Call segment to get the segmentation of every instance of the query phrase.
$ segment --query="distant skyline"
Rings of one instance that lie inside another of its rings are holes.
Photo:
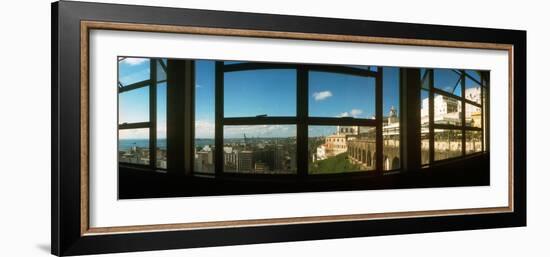
[[[225,74],[225,104],[224,111],[226,117],[243,117],[267,114],[269,116],[296,116],[296,70],[283,70],[268,70],[233,72]],[[331,73],[312,71],[309,78],[309,89],[308,96],[310,116],[319,117],[345,117],[370,118],[374,116],[375,100],[374,78],[369,78]],[[196,62],[195,87],[195,126],[196,138],[214,138],[214,96],[215,86],[214,75],[215,61],[199,60]],[[149,121],[149,96],[148,87],[119,94],[119,123],[145,122]],[[399,68],[389,67],[383,67],[383,112],[386,117],[392,105],[400,114],[399,103]],[[119,72],[120,82],[125,85],[148,79],[149,75],[149,60],[140,58],[127,58],[119,62]],[[282,125],[263,125],[251,127],[228,127],[223,129],[226,138],[243,136],[243,131],[247,131],[247,136],[255,134],[267,137],[278,137],[295,136],[296,132],[288,126]],[[157,95],[157,138],[166,138],[166,83],[158,84]],[[119,139],[139,139],[148,137],[147,130],[119,130]],[[313,136],[326,133],[310,131]],[[328,131],[333,129],[323,128]]]

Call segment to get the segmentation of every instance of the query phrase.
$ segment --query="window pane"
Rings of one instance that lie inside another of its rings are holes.
[[[459,130],[444,130],[436,129],[434,136],[434,158],[436,161],[455,157],[458,157],[462,155],[462,132]]]
[[[376,155],[375,151],[376,147],[375,139],[376,131],[375,127],[341,126],[308,126],[308,132],[309,136],[308,141],[309,160],[308,171],[311,174],[321,174],[338,173],[358,171],[375,170],[376,164]]]
[[[459,126],[462,124],[461,115],[462,103],[460,100],[450,97],[438,94],[434,94],[434,124],[442,124],[455,125]]]
[[[194,142],[195,156],[194,172],[211,173],[215,173],[215,146],[214,136],[215,132],[215,90],[214,73],[215,61],[195,61],[195,68],[195,138]]]
[[[225,73],[224,78],[224,117],[252,117],[260,115],[275,116],[296,116],[296,70],[274,69],[272,70],[258,70],[231,72]]]
[[[296,172],[296,125],[251,125],[249,126],[224,126],[224,171],[236,173],[269,174],[290,174]]]
[[[429,113],[430,105],[429,92],[426,90],[421,90],[421,165],[429,164],[429,154],[430,150],[429,137]]]
[[[460,79],[461,81],[461,77],[459,71],[450,69],[434,69],[434,88],[440,89],[456,95],[461,97],[461,88],[462,90]]]
[[[472,101],[477,102],[475,103],[481,104],[481,77],[477,71],[466,71],[467,77],[466,75],[465,84],[466,87],[465,92],[465,98]]]
[[[483,138],[483,151],[486,151],[487,149],[488,141],[488,137],[486,136],[488,132],[488,127],[487,125],[489,124],[487,118],[488,109],[487,111],[488,101],[488,94],[487,96],[488,91],[487,88],[483,88],[482,94],[483,102],[482,117],[482,121],[483,135],[485,135]]]
[[[160,168],[165,169],[167,168],[166,141],[166,104],[167,85],[165,82],[157,84],[157,124],[156,159],[156,167]]]
[[[156,70],[157,68],[157,81],[164,81],[168,78],[166,78],[166,75],[167,77],[165,68],[167,64],[166,59],[157,59],[156,61],[157,65]]]
[[[119,162],[126,163],[149,165],[149,128],[142,128],[140,129],[129,129],[119,130],[118,153],[119,151]]]
[[[482,136],[482,132],[480,131],[466,131],[466,154],[483,151],[482,150],[482,142],[481,138]]]
[[[133,84],[139,82],[150,79],[150,62],[148,58],[120,58],[118,64],[119,68],[118,73],[119,83],[125,86]]]
[[[195,140],[195,153],[194,168],[194,172],[203,173],[211,173],[211,174],[215,173],[214,165],[215,161],[214,157],[215,153],[214,140],[204,140],[198,139],[200,140]]]
[[[130,123],[145,122],[149,122],[149,86],[145,86],[140,88],[120,93],[119,93],[118,97],[119,111],[119,124]]]
[[[466,126],[476,127],[481,128],[482,126],[482,117],[481,108],[470,104],[466,104],[466,110],[465,114],[466,116],[465,118]]]
[[[429,90],[430,88],[430,74],[431,70],[423,68],[421,70],[420,68],[421,87],[422,89],[426,89]]]
[[[394,170],[400,168],[400,122],[399,118],[400,114],[399,101],[400,92],[399,87],[399,68],[389,67],[385,67],[380,69],[383,73],[383,108],[384,112],[383,133],[383,150],[384,154],[383,159],[384,161],[383,170]]]
[[[371,77],[365,77],[326,72],[309,72],[309,116],[316,117],[343,117],[366,118],[373,118],[375,114],[375,79]]]

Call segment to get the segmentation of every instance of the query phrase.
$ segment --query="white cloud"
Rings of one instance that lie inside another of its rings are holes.
[[[315,92],[314,91],[313,96],[315,100],[316,101],[321,101],[326,99],[332,96],[332,95],[331,91],[330,91],[326,90],[328,91]]]
[[[349,117],[350,116],[348,112],[344,112],[340,114],[339,113],[338,117]]]
[[[248,126],[245,125],[241,126],[228,126],[224,128],[224,137],[233,138],[244,138],[244,133],[248,137],[252,138],[257,137],[289,137],[296,136],[296,127],[291,125],[258,125]]]
[[[352,117],[356,118],[364,112],[360,109],[352,109],[351,111],[347,112],[343,112],[338,115],[338,117]]]
[[[212,121],[204,120],[196,120],[195,123],[195,138],[214,138],[215,130],[215,126],[213,122]]]
[[[149,130],[147,129],[127,129],[125,130],[119,130],[119,139],[145,139],[149,138]]]
[[[202,88],[202,85],[198,84],[196,84],[196,88]]]
[[[149,59],[145,58],[125,58],[122,62],[132,66],[138,65],[142,63],[147,61]]]
[[[363,111],[359,109],[352,109],[350,113],[351,113],[351,116],[356,117],[363,113]]]

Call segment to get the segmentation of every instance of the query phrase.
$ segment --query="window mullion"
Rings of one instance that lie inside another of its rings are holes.
[[[307,122],[308,114],[308,100],[309,77],[307,68],[303,65],[299,65],[297,69],[297,98],[296,96],[297,102],[297,150],[296,154],[297,160],[297,173],[300,178],[305,178],[308,174],[308,163],[309,159],[308,148],[308,126]]]
[[[150,162],[149,164],[152,169],[156,169],[156,147],[157,139],[156,141],[157,133],[157,93],[156,95],[157,89],[157,84],[156,59],[150,59],[150,82],[151,80],[149,91],[149,117],[150,121],[149,138],[149,150]]]
[[[375,102],[376,132],[376,141],[375,139],[376,147],[376,169],[377,173],[382,174],[383,170],[383,107],[382,103],[383,99],[383,78],[382,69],[378,69],[376,78],[375,83]]]
[[[223,174],[224,164],[223,138],[223,134],[224,100],[224,63],[221,61],[216,61],[215,64],[215,158],[215,173],[217,177]]]
[[[465,121],[466,111],[465,90],[466,85],[465,80],[465,73],[466,73],[463,69],[461,72],[461,105],[462,110],[461,111],[462,135],[462,156],[465,156],[466,152],[466,132],[465,128],[466,126]]]
[[[435,139],[434,118],[434,70],[430,68],[429,73],[429,162],[430,164],[434,162],[435,150],[435,144],[434,137]]]
[[[185,72],[184,81],[184,118],[185,122],[184,129],[184,161],[183,165],[187,174],[192,174],[194,167],[194,109],[195,83],[194,60],[186,60],[185,63],[184,74]]]

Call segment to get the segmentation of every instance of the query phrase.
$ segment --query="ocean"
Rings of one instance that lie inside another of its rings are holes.
[[[135,145],[137,147],[143,148],[147,148],[149,145],[149,140],[147,139],[120,139],[119,142],[119,151],[125,151],[131,149],[131,147]],[[206,145],[214,145],[214,139],[195,139],[195,147],[200,148],[204,147]],[[166,149],[166,139],[158,139],[157,142],[157,147],[161,149]]]

